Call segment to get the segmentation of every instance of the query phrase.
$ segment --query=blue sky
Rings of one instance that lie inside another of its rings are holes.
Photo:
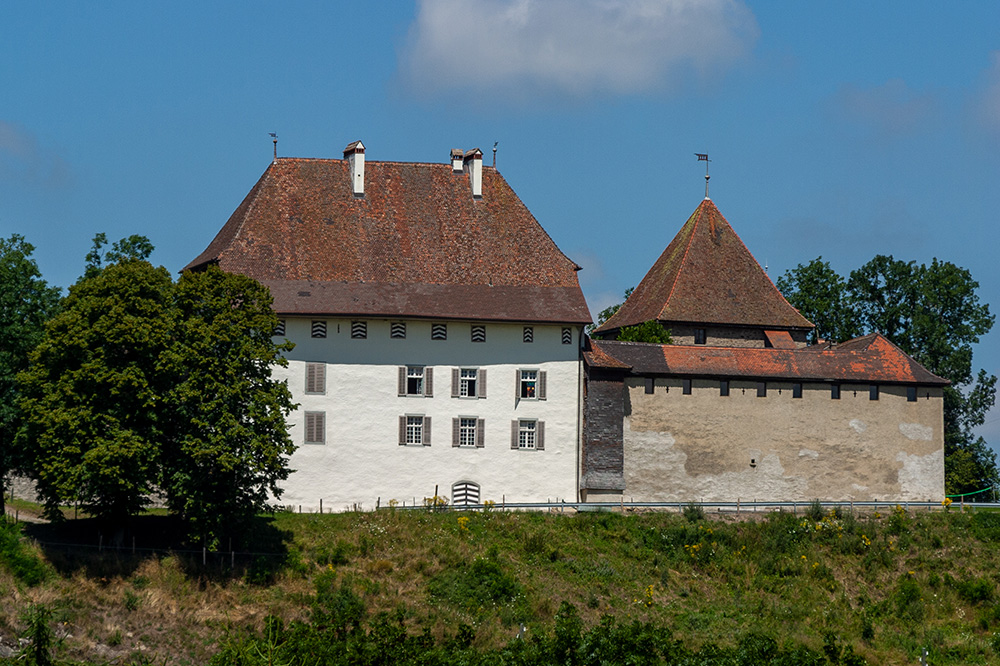
[[[1000,194],[1000,3],[743,2],[732,0],[426,0],[417,2],[8,3],[0,27],[0,237],[20,232],[33,244],[48,281],[65,288],[80,275],[91,237],[103,230],[112,240],[135,233],[147,235],[157,247],[153,260],[175,271],[203,250],[272,159],[269,132],[278,132],[281,156],[338,157],[348,142],[363,139],[369,160],[446,162],[450,148],[498,147],[496,165],[562,249],[585,268],[579,276],[594,314],[637,283],[704,195],[704,172],[693,153],[710,153],[712,198],[774,280],[788,269],[821,255],[844,274],[879,253],[925,263],[935,256],[968,268],[980,283],[980,298],[1000,311],[1000,273],[996,266]],[[975,364],[1000,375],[1000,328],[977,346]],[[994,409],[982,433],[1000,445],[1000,410]]]

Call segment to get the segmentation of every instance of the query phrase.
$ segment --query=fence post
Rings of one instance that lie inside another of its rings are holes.
[[[320,498],[319,505],[319,513],[322,514],[323,512],[323,500],[324,499]]]
[[[204,567],[207,563],[207,547],[203,545],[203,565]]]

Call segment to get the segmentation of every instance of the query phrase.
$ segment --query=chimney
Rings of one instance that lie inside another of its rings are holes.
[[[354,197],[364,197],[365,151],[363,143],[359,140],[348,145],[344,150],[344,158],[348,161],[353,193]]]
[[[482,157],[483,153],[480,149],[476,148],[465,153],[463,163],[464,170],[468,172],[473,198],[482,198]]]
[[[450,153],[452,169],[454,173],[461,173],[463,169],[464,152],[460,149],[452,149]]]

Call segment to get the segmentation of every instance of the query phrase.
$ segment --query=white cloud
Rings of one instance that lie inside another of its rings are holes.
[[[760,33],[755,18],[741,0],[421,0],[416,19],[400,58],[400,71],[406,83],[418,94],[439,95],[444,92],[474,92],[492,99],[523,100],[539,96],[580,98],[667,90],[693,77],[704,80],[745,58]]]
[[[923,127],[933,116],[937,109],[937,102],[933,94],[919,93],[911,88],[902,79],[892,79],[879,86],[863,88],[850,84],[843,86],[837,94],[835,102],[841,113],[846,119],[860,124],[872,130],[881,136],[895,136],[910,133]]]
[[[71,176],[69,166],[62,158],[43,149],[31,133],[13,124],[0,120],[0,178],[28,183],[49,188],[64,188],[71,182]]]
[[[991,52],[991,65],[985,72],[983,84],[976,97],[975,102],[976,114],[980,123],[991,133],[996,137],[1000,139],[1000,50]]]

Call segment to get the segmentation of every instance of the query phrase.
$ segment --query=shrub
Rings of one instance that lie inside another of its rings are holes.
[[[53,637],[53,632],[49,625],[52,617],[52,612],[42,604],[36,604],[29,607],[23,618],[26,625],[26,629],[23,636],[30,641],[23,649],[20,658],[32,666],[50,666],[54,663],[52,657],[51,652]]]
[[[365,604],[353,591],[348,582],[338,585],[336,575],[332,570],[321,573],[315,580],[316,597],[313,603],[312,614],[314,624],[319,628],[332,630],[335,635],[342,638],[358,630],[365,615]]]
[[[683,516],[690,522],[697,522],[705,519],[705,515],[704,510],[702,506],[694,502],[690,502],[683,510]]]
[[[26,585],[34,586],[44,581],[50,575],[50,570],[47,564],[24,544],[22,540],[20,525],[14,524],[4,517],[0,517],[0,565],[4,566],[13,576]]]
[[[975,604],[981,604],[991,601],[994,597],[994,593],[995,589],[993,583],[984,578],[974,578],[966,581],[953,581],[952,584],[959,596],[968,603]]]
[[[918,582],[911,575],[904,575],[898,582],[892,597],[897,617],[904,620],[919,622],[923,620],[925,611],[922,596]]]
[[[817,523],[824,518],[824,511],[821,503],[819,499],[814,499],[805,512],[806,517]]]
[[[447,600],[457,605],[473,609],[488,603],[499,604],[513,600],[521,591],[519,583],[513,576],[505,572],[499,562],[491,558],[477,558],[470,566],[446,569],[429,581],[428,590],[431,595]]]

